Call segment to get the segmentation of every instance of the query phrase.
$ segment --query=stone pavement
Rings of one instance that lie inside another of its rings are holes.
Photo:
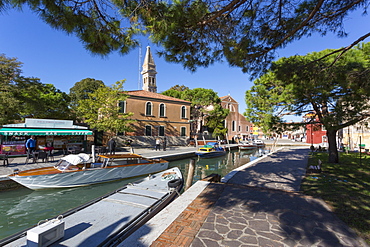
[[[365,242],[355,234],[353,230],[336,217],[327,205],[321,200],[302,195],[298,190],[307,164],[308,148],[286,148],[261,160],[257,163],[249,167],[247,166],[223,183],[210,183],[203,191],[151,245],[155,247],[162,246],[190,246],[194,247],[233,246],[320,246],[326,247],[349,246],[367,246]]]

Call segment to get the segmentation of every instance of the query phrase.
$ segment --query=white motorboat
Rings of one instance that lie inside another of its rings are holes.
[[[265,146],[265,143],[261,140],[257,139],[253,141],[253,144],[257,146],[257,147],[261,147]]]
[[[0,241],[0,246],[78,246],[82,247],[99,246],[115,246],[131,234],[161,210],[180,194],[183,184],[183,178],[180,170],[176,167],[174,167],[139,180],[131,184],[131,183],[108,194],[91,201],[79,207],[70,210],[53,219],[49,219],[38,226],[32,227]]]
[[[98,155],[98,163],[90,163],[90,156],[86,154],[80,154],[76,155],[69,155],[64,157],[53,167],[47,167],[15,172],[7,177],[26,187],[33,190],[51,188],[61,188],[83,186],[91,184],[106,182],[126,178],[155,173],[167,169],[169,162],[162,159],[148,159],[136,154]]]
[[[254,144],[249,142],[250,141],[242,141],[238,144],[238,148],[241,150],[247,150],[257,148],[257,145]]]

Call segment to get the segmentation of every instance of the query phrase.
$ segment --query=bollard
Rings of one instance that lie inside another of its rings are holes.
[[[189,188],[191,187],[194,175],[195,169],[195,159],[191,159],[189,165],[188,174],[186,183],[185,187],[185,191]]]
[[[92,160],[92,163],[95,163],[95,157],[96,159],[95,154],[95,145],[91,145]]]

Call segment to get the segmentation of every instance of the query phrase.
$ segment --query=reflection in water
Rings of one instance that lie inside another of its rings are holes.
[[[138,179],[138,178],[121,180],[113,182],[88,186],[63,189],[48,189],[35,191],[25,188],[9,191],[0,192],[0,211],[2,215],[0,218],[0,239],[4,238],[32,226],[37,224],[39,221],[55,217],[64,212],[121,187]]]
[[[25,188],[9,191],[0,192],[0,210],[1,214],[0,221],[0,239],[4,238],[34,225],[40,221],[50,218],[55,217],[64,212],[121,187],[138,179],[138,178],[127,179],[101,184],[65,189],[54,189],[34,191]],[[196,159],[196,168],[193,183],[211,174],[215,173],[223,176],[227,175],[230,171],[257,158],[264,150],[253,149],[255,150],[235,151],[230,152],[225,156],[207,159]],[[184,179],[186,180],[190,159],[185,159],[177,161],[170,162],[170,167],[179,167],[183,173]]]
[[[248,163],[261,156],[269,150],[261,149],[253,149],[251,150],[235,151],[229,152],[226,156],[218,157],[207,159],[202,159],[196,158],[196,165],[193,183],[204,178],[205,177],[215,173],[220,175],[223,177],[236,168]],[[170,167],[179,167],[183,173],[185,179],[187,178],[188,174],[187,175],[190,159],[184,159],[182,160],[170,162]]]

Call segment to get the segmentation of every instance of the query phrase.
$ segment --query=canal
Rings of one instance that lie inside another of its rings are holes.
[[[78,206],[123,186],[138,179],[138,178],[128,179],[82,187],[63,189],[52,189],[33,191],[25,188],[9,191],[0,192],[0,210],[1,214],[0,221],[0,239],[2,239],[37,224],[39,221],[54,217],[70,209]],[[255,159],[269,150],[259,149],[244,151],[232,151],[221,157],[206,159],[196,159],[196,168],[193,183],[213,173],[219,174],[223,177],[234,169]],[[183,173],[186,182],[187,173],[190,159],[183,159],[171,162],[169,167],[179,167]]]

